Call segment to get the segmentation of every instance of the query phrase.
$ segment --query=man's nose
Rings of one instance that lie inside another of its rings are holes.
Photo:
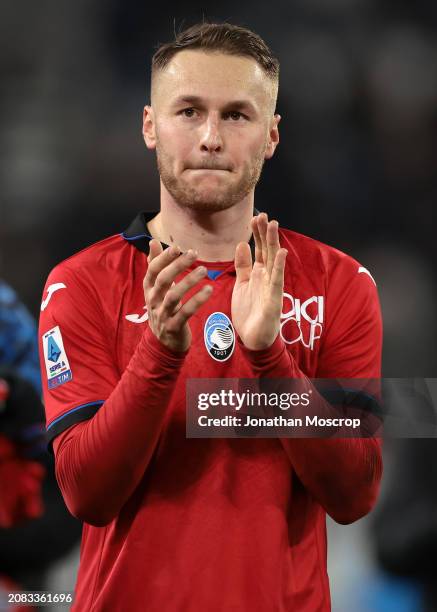
[[[220,119],[216,116],[209,116],[203,124],[201,130],[202,128],[200,143],[200,147],[203,152],[215,153],[222,152],[223,144],[219,123]]]

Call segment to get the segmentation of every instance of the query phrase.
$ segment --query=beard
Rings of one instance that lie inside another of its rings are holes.
[[[182,177],[175,176],[173,169],[173,161],[161,145],[157,138],[156,149],[158,170],[163,184],[174,200],[181,207],[200,212],[216,212],[230,208],[245,198],[255,187],[260,177],[263,168],[265,147],[254,157],[245,162],[242,174],[236,183],[223,185],[215,189],[192,185]]]

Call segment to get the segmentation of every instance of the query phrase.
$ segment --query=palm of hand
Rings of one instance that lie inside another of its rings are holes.
[[[231,311],[234,327],[245,345],[249,348],[261,348],[269,346],[279,330],[278,306],[272,296],[268,274],[266,268],[261,263],[255,262],[250,278],[245,280],[237,279],[233,290]]]
[[[255,240],[255,262],[252,267],[252,260],[249,245],[241,242],[237,247],[235,261],[237,276],[233,292],[231,305],[232,319],[235,329],[246,347],[253,350],[260,350],[269,347],[274,341],[279,331],[282,302],[286,250],[279,247],[278,224],[274,221],[268,223],[266,214],[262,213],[252,220],[252,227]]]

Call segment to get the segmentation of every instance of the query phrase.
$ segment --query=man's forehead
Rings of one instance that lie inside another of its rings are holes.
[[[188,91],[194,96],[200,96],[206,92],[211,93],[211,88],[218,93],[227,94],[231,93],[238,98],[245,98],[249,96],[262,96],[270,92],[271,84],[270,80],[255,60],[249,57],[229,55],[219,51],[183,50],[176,54],[162,72],[158,73],[155,77],[155,88],[157,84],[160,90],[165,91],[166,97],[174,98],[184,94]]]

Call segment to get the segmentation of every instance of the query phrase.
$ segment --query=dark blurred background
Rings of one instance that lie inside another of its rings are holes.
[[[349,252],[371,271],[379,286],[385,325],[384,350],[384,375],[394,377],[435,376],[437,359],[435,318],[437,241],[433,236],[437,186],[437,3],[430,0],[286,0],[260,3],[224,1],[213,5],[169,1],[155,5],[138,0],[78,0],[74,2],[2,0],[0,11],[0,78],[2,94],[0,101],[0,276],[13,286],[34,315],[38,315],[43,284],[53,265],[94,241],[123,230],[138,210],[159,208],[159,187],[154,155],[146,150],[141,137],[141,111],[149,96],[149,64],[156,44],[171,39],[174,30],[206,18],[230,21],[256,30],[282,62],[279,101],[281,143],[273,160],[267,162],[256,195],[257,208],[279,219],[281,224]],[[331,526],[330,569],[335,610],[383,610],[368,595],[384,590],[366,520],[348,528]],[[397,610],[417,610],[413,587],[402,593]],[[389,588],[402,591],[405,580]]]

